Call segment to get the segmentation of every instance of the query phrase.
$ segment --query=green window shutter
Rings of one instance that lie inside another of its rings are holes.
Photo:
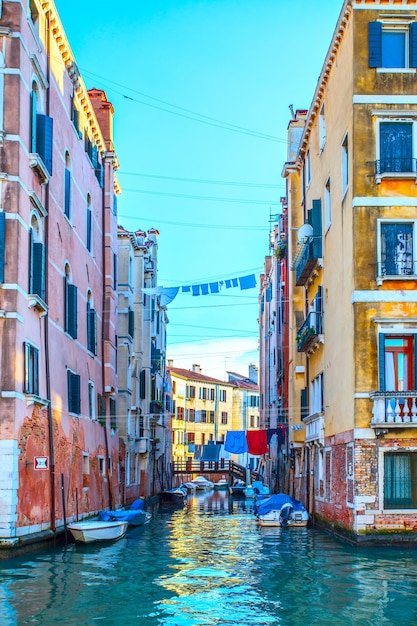
[[[140,373],[140,398],[145,400],[146,396],[146,370],[142,369]]]
[[[31,276],[30,293],[38,295],[40,298],[45,299],[45,253],[44,244],[37,242],[33,242],[31,248],[32,248],[31,259]]]
[[[69,370],[67,370],[68,396],[68,409],[70,413],[80,414],[80,376]]]
[[[72,338],[77,339],[77,287],[74,285],[67,282],[66,285],[66,327],[65,329]]]
[[[46,115],[40,114],[36,114],[36,151],[40,156],[49,174],[52,176],[53,170],[52,166],[53,144],[53,119]]]
[[[106,400],[104,395],[98,394],[97,398],[98,412],[98,420],[101,425],[104,426],[106,425]]]
[[[378,353],[379,375],[379,391],[385,391],[386,384],[385,383],[385,334],[380,333],[378,337]]]
[[[4,283],[5,256],[6,232],[6,223],[5,214],[2,210],[0,213],[0,283]]]
[[[67,370],[67,382],[68,402],[68,411],[72,413],[72,372],[69,370]]]
[[[109,402],[110,420],[110,428],[114,430],[116,430],[117,426],[116,409],[116,403],[115,399],[111,398],[109,398]]]
[[[87,208],[87,222],[86,243],[86,247],[89,252],[91,252],[91,245],[92,239],[91,234],[92,236],[92,213],[91,209]]]
[[[369,22],[368,25],[368,64],[369,68],[377,68],[382,66],[382,24],[379,22]]]
[[[128,333],[133,339],[134,335],[135,317],[134,311],[130,309],[129,308],[128,315]]]
[[[97,331],[96,333],[97,318],[96,311],[90,308],[87,312],[88,318],[87,326],[88,332],[88,350],[95,355],[97,354],[96,343],[96,339]]]
[[[409,37],[410,47],[410,54],[409,63],[410,67],[417,68],[417,22],[412,22],[410,25]]]
[[[36,126],[37,117],[36,119],[37,99],[37,95],[35,91],[31,91],[31,132],[30,149],[31,153],[37,153],[36,144],[36,130],[37,124]]]
[[[320,258],[323,256],[322,251],[322,204],[320,199],[316,200],[313,200],[312,207],[310,215],[311,219],[311,225],[313,228],[313,250],[314,258]]]
[[[64,213],[67,218],[70,219],[71,207],[71,171],[67,168],[65,169],[64,192]]]

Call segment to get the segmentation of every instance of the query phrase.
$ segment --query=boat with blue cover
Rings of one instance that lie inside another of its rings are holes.
[[[140,526],[151,520],[151,514],[144,511],[144,500],[138,499],[131,504],[130,509],[124,509],[104,511],[104,510],[99,512],[99,519],[102,521],[124,521],[133,526]]]
[[[295,527],[304,527],[308,525],[310,517],[309,513],[301,502],[292,498],[286,494],[280,493],[255,501],[254,511],[259,525],[264,526]]]

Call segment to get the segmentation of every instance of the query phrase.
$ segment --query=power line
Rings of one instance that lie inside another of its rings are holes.
[[[209,184],[229,186],[254,187],[255,188],[267,188],[276,189],[285,188],[286,185],[261,183],[243,182],[237,182],[213,180],[201,179],[197,179],[177,177],[158,175],[147,174],[143,173],[125,172],[122,170],[118,170],[118,176],[121,175],[141,177],[151,178],[163,180],[168,180],[185,182]]]
[[[200,200],[224,202],[228,202],[244,204],[265,205],[272,205],[277,206],[281,204],[277,201],[263,200],[238,199],[234,198],[226,198],[206,196],[202,196],[187,194],[170,193],[166,192],[144,190],[138,189],[133,189],[123,188],[125,192],[137,193],[162,196],[169,197],[191,199],[196,200]]]
[[[100,79],[104,85],[109,83],[117,86],[123,89],[142,96],[156,102],[162,103],[173,109],[177,109],[177,111],[164,108],[126,95],[115,89],[110,87],[110,89],[124,98],[140,104],[195,121],[217,127],[227,130],[244,134],[258,138],[286,144],[286,139],[263,133],[256,131],[214,118],[168,102],[164,100],[153,97],[140,91],[113,81],[109,79],[80,68],[84,74]],[[182,110],[184,113],[177,112]]]
[[[157,220],[158,224],[165,224],[173,226],[184,227],[202,228],[206,229],[225,230],[255,231],[269,231],[268,227],[256,226],[223,225],[209,224],[202,224],[190,222],[179,222],[166,220],[162,220],[158,218]],[[135,219],[134,217],[126,214],[119,214],[119,217],[123,219]],[[155,216],[149,217],[141,215],[140,219],[146,220],[150,220],[155,221]]]

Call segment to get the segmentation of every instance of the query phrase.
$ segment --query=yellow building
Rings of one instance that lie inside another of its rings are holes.
[[[172,457],[174,462],[191,461],[200,457],[202,450],[202,446],[208,445],[209,442],[220,443],[224,442],[227,430],[232,430],[233,398],[234,384],[215,379],[202,374],[200,366],[194,365],[192,370],[173,367],[171,361],[168,369],[171,385],[173,405],[172,426]]]
[[[289,125],[289,157],[283,171],[288,189],[289,258],[292,263],[289,278],[289,398],[287,407],[293,453],[290,487],[293,494],[303,499],[316,519],[345,533],[355,540],[389,532],[405,535],[417,526],[417,213],[417,98],[416,94],[417,40],[417,2],[345,0],[309,110],[295,113]],[[294,138],[299,146],[294,156]]]

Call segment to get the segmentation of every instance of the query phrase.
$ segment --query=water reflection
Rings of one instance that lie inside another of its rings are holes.
[[[409,626],[417,624],[417,559],[415,550],[379,549],[360,549],[335,541],[329,536],[309,528],[260,528],[256,525],[251,501],[232,500],[225,491],[194,495],[182,508],[155,508],[150,524],[129,531],[124,539],[109,545],[71,545],[0,563],[0,626],[41,625],[91,626],[105,620],[106,626],[153,625],[165,626],[242,625],[260,626],[270,624],[284,625],[381,626],[399,624]]]

